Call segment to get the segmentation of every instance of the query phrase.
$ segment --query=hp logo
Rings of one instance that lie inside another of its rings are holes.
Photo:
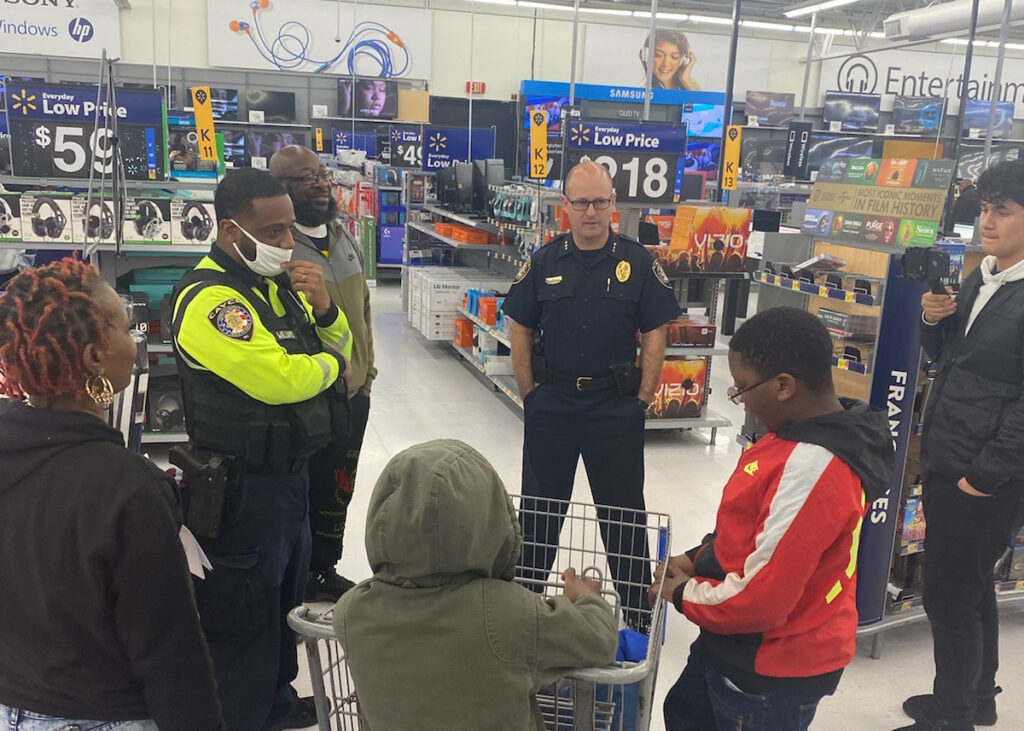
[[[80,17],[76,17],[69,22],[68,30],[71,37],[75,40],[81,43],[85,43],[91,40],[95,33],[93,25],[89,20]]]
[[[848,92],[857,93],[874,93],[878,84],[878,71],[874,62],[866,56],[861,54],[855,54],[846,59],[840,68],[837,77],[837,89]]]

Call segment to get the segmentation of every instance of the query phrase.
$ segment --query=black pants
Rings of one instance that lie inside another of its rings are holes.
[[[1007,483],[993,497],[972,497],[957,488],[958,478],[929,473],[924,480],[923,498],[926,523],[923,599],[925,609],[931,624],[936,669],[933,690],[939,709],[947,720],[968,721],[972,720],[976,698],[992,695],[998,666],[998,614],[994,589],[994,565],[1010,543],[1017,526],[1023,483]]]
[[[286,623],[287,612],[302,603],[309,563],[308,495],[306,474],[300,472],[280,475],[247,475],[242,478],[237,508],[225,524],[218,539],[199,540],[213,567],[204,580],[194,580],[199,616],[208,643],[227,731],[259,731],[265,726],[285,717],[292,709],[298,696],[290,684],[298,674],[295,636]]]
[[[370,405],[370,396],[358,391],[350,398],[351,412],[351,433],[348,441],[331,444],[311,457],[309,461],[310,489],[309,493],[312,546],[311,571],[332,570],[342,556],[344,535],[348,507],[352,499],[359,457],[367,423]]]
[[[622,396],[611,390],[583,393],[546,383],[528,394],[525,403],[522,502],[523,553],[517,574],[525,580],[546,581],[556,556],[564,517],[564,506],[544,500],[570,500],[578,461],[581,455],[586,469],[613,580],[625,608],[648,611],[646,589],[651,583],[645,515],[631,511],[644,511],[644,413],[634,396]],[[642,614],[626,611],[627,622],[635,626]]]

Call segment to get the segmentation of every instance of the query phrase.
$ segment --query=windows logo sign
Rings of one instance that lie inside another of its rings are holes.
[[[68,27],[68,31],[71,38],[81,43],[87,43],[95,36],[95,30],[93,25],[87,18],[77,17],[70,21]]]

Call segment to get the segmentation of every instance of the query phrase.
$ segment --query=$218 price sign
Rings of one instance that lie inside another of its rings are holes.
[[[578,163],[584,155],[608,168],[612,178],[617,203],[639,203],[660,204],[673,203],[678,192],[678,170],[680,158],[677,154],[647,154],[624,151],[586,151],[570,150],[567,154],[567,170]]]

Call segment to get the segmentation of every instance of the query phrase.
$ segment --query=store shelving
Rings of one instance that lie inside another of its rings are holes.
[[[141,438],[142,443],[180,443],[187,442],[189,438],[187,432],[183,431],[155,431],[143,430]]]
[[[198,190],[211,191],[216,188],[218,182],[214,179],[198,179],[176,180],[125,180],[125,187],[130,190],[163,190],[167,189],[184,190]],[[89,178],[39,177],[16,176],[3,179],[3,183],[21,186],[46,187],[61,187],[89,189],[90,183]],[[98,189],[102,181],[98,176],[92,182],[93,187]],[[107,191],[112,183],[109,176],[106,180]]]
[[[828,287],[773,274],[763,271],[758,271],[755,275],[756,281],[771,286],[798,292],[809,295],[843,302],[874,306],[880,305],[882,301],[881,295],[873,295]]]
[[[483,219],[470,217],[462,214],[449,211],[439,206],[431,204],[423,205],[422,210],[477,229],[491,233],[498,233],[498,226],[490,223]]]
[[[440,242],[457,249],[469,249],[478,251],[501,252],[511,248],[497,244],[470,244],[458,241],[450,237],[440,234],[430,225],[411,221],[406,224],[407,227],[425,234]]]
[[[508,347],[511,345],[508,334],[492,325],[488,324],[475,315],[471,314],[461,306],[458,310],[460,315],[468,319],[483,330],[493,337],[499,342]]]

